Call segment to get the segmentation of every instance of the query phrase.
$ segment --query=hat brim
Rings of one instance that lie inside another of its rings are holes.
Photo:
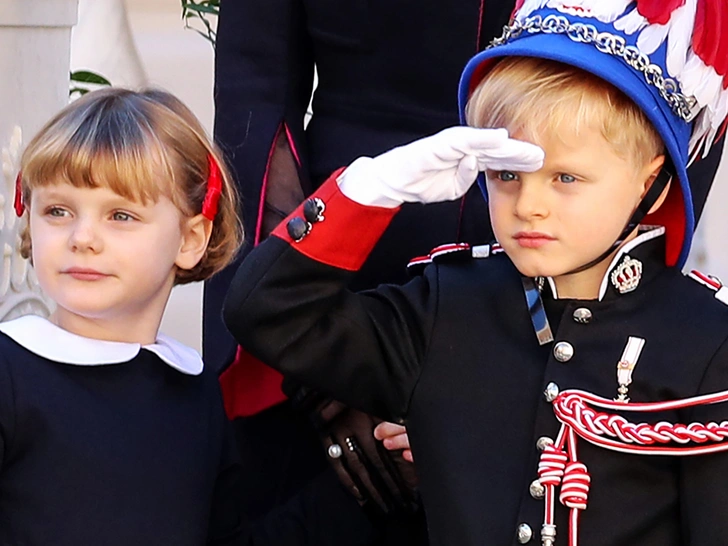
[[[661,136],[674,168],[678,184],[673,180],[666,201],[654,215],[648,215],[643,223],[665,225],[667,241],[666,262],[670,265],[684,266],[690,247],[695,223],[690,186],[686,168],[687,162],[687,144],[675,130],[677,117],[672,113],[668,104],[653,87],[648,84],[643,76],[620,59],[609,54],[600,52],[595,46],[575,42],[566,36],[555,34],[527,34],[508,43],[482,51],[469,61],[462,74],[459,87],[459,99],[461,122],[465,123],[465,106],[471,93],[500,58],[516,56],[543,58],[564,63],[584,70],[610,83],[630,97],[644,113]]]

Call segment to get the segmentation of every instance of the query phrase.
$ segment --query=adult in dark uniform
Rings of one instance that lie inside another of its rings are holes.
[[[723,121],[707,103],[686,98],[666,66],[666,43],[658,43],[644,62],[631,62],[619,52],[632,51],[643,28],[646,36],[678,14],[655,12],[655,2],[631,5],[601,2],[592,9],[558,2],[525,2],[520,18],[504,37],[504,45],[474,60],[465,73],[462,96],[466,98],[490,67],[484,61],[499,54],[544,57],[570,62],[611,82],[636,102],[664,142],[669,165],[662,170],[663,155],[650,155],[642,192],[624,209],[627,225],[605,227],[615,245],[593,250],[596,257],[553,274],[519,272],[529,261],[513,249],[534,248],[550,236],[533,231],[501,238],[511,251],[479,261],[472,258],[495,254],[495,248],[462,248],[463,262],[436,264],[408,285],[355,294],[345,287],[402,203],[415,198],[427,202],[459,196],[485,166],[504,173],[501,181],[520,187],[518,175],[535,170],[527,152],[493,132],[469,141],[448,133],[372,159],[360,160],[334,176],[245,260],[234,280],[226,307],[226,321],[244,347],[274,365],[385,419],[406,418],[419,464],[434,544],[529,543],[543,520],[542,544],[552,546],[554,525],[576,537],[580,511],[585,545],[721,543],[726,535],[725,487],[715,479],[728,473],[728,459],[724,454],[682,459],[666,457],[685,453],[681,441],[695,452],[724,449],[728,430],[720,424],[728,410],[686,398],[728,388],[727,289],[708,277],[685,278],[680,271],[689,250],[696,209],[700,207],[710,179],[691,179],[686,172],[693,115],[702,109],[693,135],[698,143]],[[603,274],[585,281],[593,295],[558,296],[557,285],[597,266]],[[612,414],[621,410],[662,412],[637,426]],[[671,28],[671,45],[692,43],[683,18]],[[717,58],[714,51],[702,58],[694,39],[686,67]],[[565,185],[577,182],[550,162],[547,171]],[[595,159],[600,173],[590,175],[599,183],[611,170]],[[550,512],[558,485],[565,508]],[[650,210],[646,224],[657,224],[636,235],[636,226]],[[721,18],[704,17],[700,26],[709,28]],[[655,72],[659,65],[661,80],[631,70]],[[362,179],[380,187],[361,192]],[[609,104],[625,103],[616,89]],[[593,486],[588,498],[589,476],[581,461],[588,463]],[[577,70],[569,81],[589,80]],[[673,399],[680,401],[662,406],[648,404]],[[657,448],[660,457],[640,456]]]
[[[315,190],[333,170],[362,155],[373,155],[457,123],[456,83],[466,61],[502,29],[512,9],[512,0],[482,0],[385,2],[313,0],[224,0],[221,4],[216,51],[215,104],[215,136],[228,158],[241,189],[247,250],[259,242],[305,197]],[[277,506],[314,478],[330,471],[317,434],[307,416],[293,410],[281,391],[281,376],[244,355],[233,364],[236,346],[221,320],[222,301],[236,267],[231,267],[206,284],[204,302],[204,356],[207,363],[224,369],[222,384],[229,416],[234,417],[247,467],[260,469],[246,485],[252,503],[245,509],[255,516]],[[486,209],[477,191],[460,202],[426,206],[412,205],[398,217],[353,283],[353,288],[370,288],[382,282],[404,282],[408,260],[438,244],[458,240],[488,241],[490,232]],[[419,519],[400,533],[392,529],[384,532],[393,542],[417,544],[424,541]],[[314,65],[319,77],[313,100],[313,118],[304,130],[304,120],[314,84]]]

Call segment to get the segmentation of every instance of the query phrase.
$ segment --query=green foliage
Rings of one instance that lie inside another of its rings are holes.
[[[82,70],[71,72],[70,76],[71,84],[69,95],[72,96],[75,94],[84,95],[97,86],[110,86],[111,84],[107,79],[100,75],[93,72]],[[81,86],[76,84],[89,84],[93,87]]]
[[[216,38],[216,34],[215,27],[210,18],[217,16],[219,12],[220,0],[181,0],[182,12],[182,18],[185,24],[185,28],[192,29],[206,39],[214,46]]]

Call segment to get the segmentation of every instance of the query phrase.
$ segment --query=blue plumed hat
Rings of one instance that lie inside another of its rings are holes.
[[[459,92],[461,119],[463,123],[465,106],[470,94],[499,59],[508,56],[523,56],[545,58],[577,67],[604,79],[629,96],[643,111],[661,136],[679,182],[671,185],[667,200],[655,214],[646,218],[645,223],[665,225],[667,237],[667,261],[669,265],[683,266],[689,252],[695,224],[691,187],[686,166],[698,155],[707,153],[713,141],[724,130],[728,104],[728,7],[724,1],[705,0],[518,0],[510,23],[492,44],[469,61],[461,77]]]

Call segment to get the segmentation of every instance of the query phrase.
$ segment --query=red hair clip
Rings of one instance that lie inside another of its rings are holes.
[[[202,207],[202,215],[211,221],[213,221],[218,211],[218,204],[222,189],[222,175],[218,164],[215,158],[210,153],[208,156],[208,167],[209,173],[206,192]]]
[[[17,216],[21,217],[25,211],[25,207],[23,199],[22,188],[22,172],[19,172],[16,178],[15,185],[14,208]]]

